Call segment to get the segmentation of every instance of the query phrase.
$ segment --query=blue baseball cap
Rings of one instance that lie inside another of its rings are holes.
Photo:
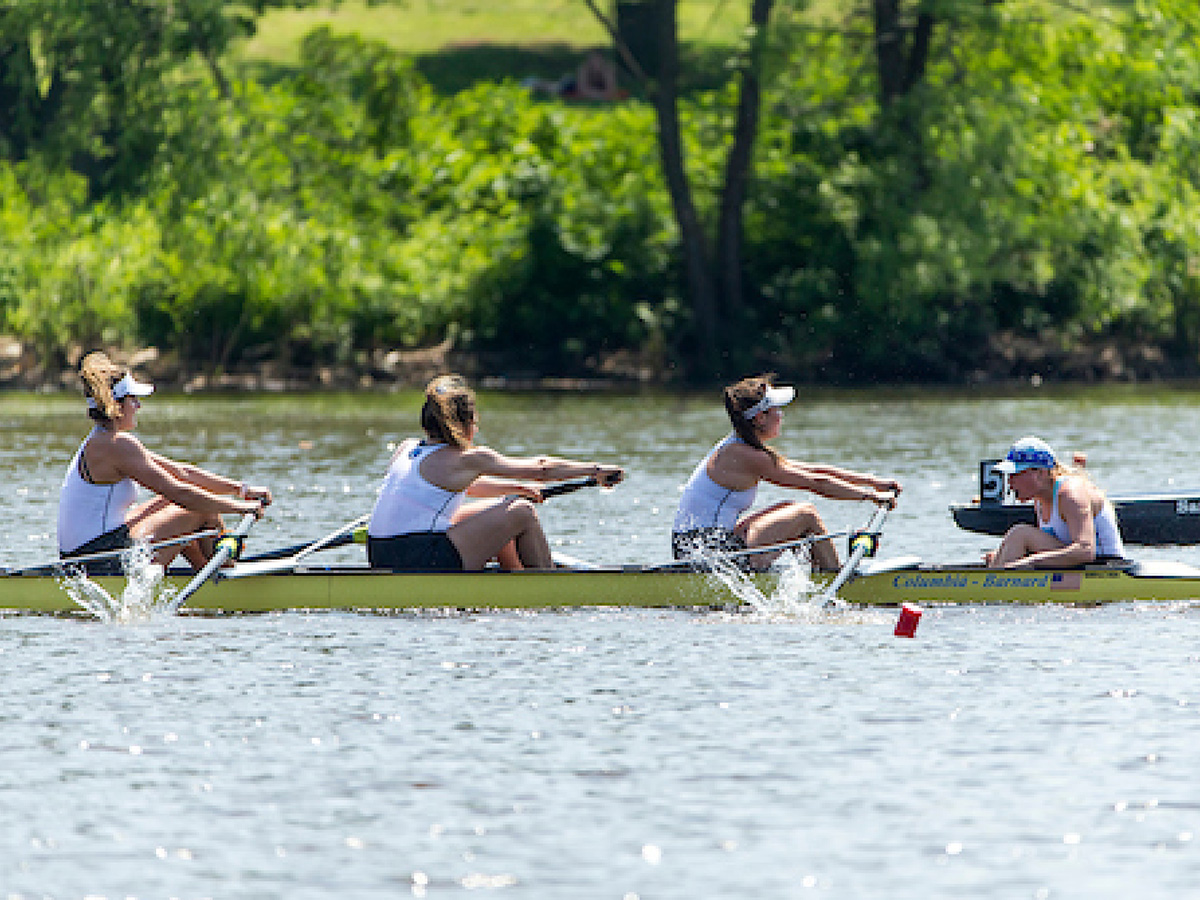
[[[1013,444],[1002,461],[993,466],[993,471],[1009,474],[1014,474],[1032,468],[1053,469],[1057,464],[1057,457],[1053,449],[1044,441],[1034,436],[1028,436],[1020,439]]]

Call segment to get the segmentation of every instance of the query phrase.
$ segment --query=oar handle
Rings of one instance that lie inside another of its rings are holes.
[[[592,476],[586,478],[554,484],[541,488],[541,495],[544,500],[574,492],[583,488],[596,486],[600,483],[596,477]]]

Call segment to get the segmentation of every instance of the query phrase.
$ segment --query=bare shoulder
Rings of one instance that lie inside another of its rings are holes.
[[[717,451],[712,460],[712,469],[727,476],[738,475],[761,477],[776,466],[776,461],[769,453],[741,442],[729,444]]]
[[[452,459],[464,468],[476,474],[489,474],[495,467],[498,461],[502,460],[502,456],[488,446],[473,446],[464,450],[452,447],[443,448],[439,453],[448,461]]]
[[[1059,488],[1060,506],[1063,500],[1081,507],[1092,508],[1098,501],[1102,502],[1103,494],[1085,475],[1072,475],[1063,479]]]
[[[137,437],[129,432],[121,431],[114,434],[105,436],[103,440],[99,442],[98,447],[117,457],[144,456],[147,452],[145,447]]]

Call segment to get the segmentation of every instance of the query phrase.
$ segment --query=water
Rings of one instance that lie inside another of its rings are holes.
[[[221,619],[153,616],[137,625],[1,616],[0,898],[289,898],[495,895],[516,898],[1057,898],[1200,898],[1200,671],[1200,606],[1125,605],[1096,609],[927,609],[914,641],[891,637],[896,611],[771,610],[743,615],[611,610],[548,614],[289,614]],[[961,398],[915,394],[811,396],[788,412],[782,451],[900,476],[907,490],[885,529],[883,553],[972,560],[994,540],[956,531],[944,507],[976,493],[976,460],[1000,454],[1013,437],[1036,430],[1061,449],[1087,449],[1097,480],[1114,492],[1198,485],[1190,475],[1200,396],[1109,391],[1058,396]],[[275,488],[279,502],[251,537],[261,547],[316,539],[367,510],[389,444],[408,434],[416,400],[409,397],[150,399],[143,412],[142,438],[154,449]],[[503,450],[626,460],[631,477],[615,492],[585,491],[548,502],[541,511],[549,533],[567,552],[602,563],[663,561],[677,486],[723,429],[715,404],[662,398],[496,398],[483,400],[484,439]],[[57,482],[86,425],[75,402],[11,397],[0,400],[0,526],[9,565],[36,564],[51,555]],[[821,502],[831,528],[862,525],[870,509]],[[1148,553],[1197,562],[1195,550]]]

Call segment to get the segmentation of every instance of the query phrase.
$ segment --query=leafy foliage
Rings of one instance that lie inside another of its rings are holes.
[[[518,353],[522,364],[541,371],[586,372],[609,351],[635,350],[666,367],[685,358],[693,340],[671,206],[661,179],[653,111],[639,99],[601,108],[536,99],[514,83],[481,83],[448,98],[433,91],[405,57],[369,41],[318,30],[306,37],[295,74],[269,82],[223,77],[223,48],[253,24],[250,6],[206,0],[161,4],[30,1],[0,10],[0,34],[12,50],[0,63],[0,326],[34,341],[48,358],[75,344],[141,341],[175,349],[192,365],[220,371],[271,358],[286,366],[361,361],[376,350],[427,345],[452,334],[461,346]],[[1163,345],[1194,365],[1200,340],[1200,49],[1193,0],[1163,0],[1118,14],[1031,16],[1028,3],[995,4],[984,18],[944,19],[922,85],[881,115],[867,41],[858,31],[785,30],[775,36],[745,227],[747,305],[723,336],[736,367],[770,366],[802,378],[967,378],[995,331],[1056,333],[1064,340],[1120,330]],[[688,164],[700,214],[712,222],[734,99],[728,86],[690,95],[682,109]]]

